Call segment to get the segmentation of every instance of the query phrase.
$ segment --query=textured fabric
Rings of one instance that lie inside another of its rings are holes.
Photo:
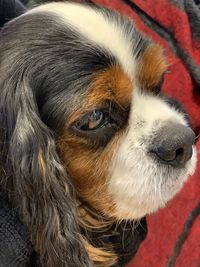
[[[0,192],[0,267],[26,267],[30,266],[31,267],[36,266],[36,258],[31,245],[27,231],[24,225],[20,221],[16,213],[8,203],[4,195]]]

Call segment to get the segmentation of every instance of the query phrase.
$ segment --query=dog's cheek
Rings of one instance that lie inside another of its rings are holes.
[[[110,182],[112,164],[121,139],[123,134],[119,133],[103,148],[95,149],[86,147],[84,142],[80,142],[80,136],[78,140],[76,137],[71,138],[67,133],[57,141],[57,149],[64,166],[68,173],[75,187],[77,195],[81,202],[86,202],[93,208],[101,212],[102,213],[112,217],[116,214],[116,206],[111,195],[108,190],[108,186]]]

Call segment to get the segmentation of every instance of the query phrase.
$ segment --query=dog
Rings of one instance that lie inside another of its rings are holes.
[[[38,256],[41,266],[87,266],[120,266],[120,254],[115,247],[115,241],[106,243],[104,237],[108,236],[112,241],[113,225],[120,227],[122,221],[126,224],[141,221],[148,214],[155,212],[176,195],[190,175],[194,172],[196,163],[195,136],[191,128],[188,116],[179,103],[163,94],[161,90],[168,66],[162,47],[137,30],[133,22],[117,13],[102,7],[71,2],[58,2],[41,5],[12,20],[3,27],[0,36],[0,97],[1,179],[0,188],[6,195],[20,219],[27,227],[32,245]],[[131,248],[135,253],[140,243],[145,238],[146,232],[135,245],[131,240]],[[138,237],[132,234],[133,240]]]

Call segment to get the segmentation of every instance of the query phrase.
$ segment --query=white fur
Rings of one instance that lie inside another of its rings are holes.
[[[35,13],[42,12],[53,13],[58,16],[58,18],[68,26],[72,26],[76,30],[83,35],[92,42],[93,42],[99,45],[117,58],[122,67],[125,71],[130,77],[132,80],[135,69],[135,62],[133,58],[133,41],[135,40],[130,40],[129,36],[126,35],[122,24],[120,28],[116,21],[109,20],[99,10],[95,10],[88,6],[75,3],[51,3],[49,4],[43,5],[36,8],[27,13]]]
[[[193,157],[186,163],[185,168],[181,169],[174,168],[169,166],[156,163],[147,153],[147,149],[151,135],[167,122],[174,122],[186,125],[183,115],[171,108],[162,100],[153,96],[144,95],[136,91],[133,97],[131,114],[130,117],[128,130],[124,137],[114,158],[114,163],[111,170],[111,179],[109,185],[109,192],[113,197],[116,204],[118,214],[121,214],[121,217],[132,218],[140,218],[145,215],[155,211],[159,208],[164,206],[181,188],[186,179],[194,172],[196,163],[196,152],[193,147]]]
[[[156,211],[159,207],[163,207],[180,189],[187,178],[194,172],[196,160],[196,152],[193,148],[193,155],[182,170],[156,163],[147,153],[148,142],[153,131],[159,130],[163,124],[169,121],[186,125],[184,117],[175,110],[171,108],[162,100],[156,97],[139,93],[139,90],[134,89],[129,122],[129,127],[113,159],[113,164],[110,173],[109,192],[115,201],[118,214],[121,214],[121,218],[140,218],[149,213]],[[123,26],[107,18],[99,11],[83,5],[72,3],[51,3],[35,8],[26,14],[44,12],[56,15],[55,20],[73,28],[93,43],[97,44],[116,57],[124,70],[134,82],[137,63],[134,57],[133,52],[134,40],[130,40],[130,36],[125,33]]]

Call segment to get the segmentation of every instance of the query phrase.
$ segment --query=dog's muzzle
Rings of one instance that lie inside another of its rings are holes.
[[[159,161],[159,163],[164,164],[170,165],[174,167],[184,167],[187,161],[192,157],[193,149],[193,145],[195,141],[195,135],[191,128],[180,124],[171,123],[167,123],[157,132],[149,149],[149,154],[155,159]]]

